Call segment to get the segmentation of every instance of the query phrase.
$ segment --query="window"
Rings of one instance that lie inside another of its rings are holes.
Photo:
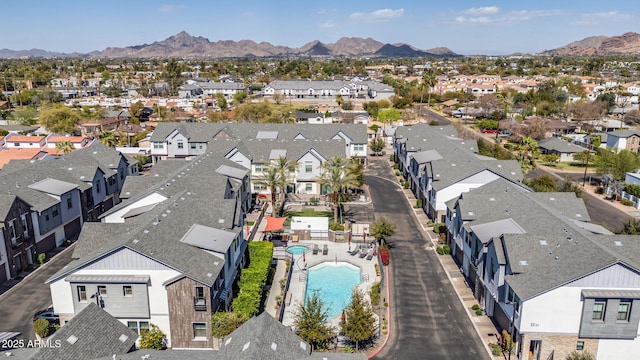
[[[195,290],[196,295],[195,296],[197,300],[204,300],[204,288],[202,287],[196,287]]]
[[[126,297],[131,297],[133,296],[132,287],[130,286],[123,286],[123,296]]]
[[[87,302],[86,286],[78,286],[77,289],[77,293],[78,301],[81,302]]]
[[[190,146],[191,149],[196,149],[196,144],[195,143],[191,143]]]
[[[113,185],[117,182],[116,181],[115,176],[113,177],[109,177],[108,180],[108,185],[112,186]]]
[[[592,319],[593,320],[600,320],[600,321],[604,320],[604,316],[606,305],[606,300],[596,300],[596,301],[593,306]]]
[[[354,144],[354,150],[357,151],[364,151],[364,145],[362,144]]]
[[[312,171],[312,165],[310,164],[305,164],[305,173],[311,173]]]
[[[59,210],[57,205],[52,208],[52,215],[53,217],[57,217],[59,214]]]
[[[67,198],[67,208],[70,209],[73,207],[73,202],[71,198]]]
[[[140,335],[141,334],[149,331],[149,322],[147,321],[128,321],[127,324],[128,328]]]
[[[184,143],[182,141],[178,141],[177,144],[178,149],[183,149],[184,147]]]
[[[266,167],[264,164],[255,164],[255,171],[256,173],[261,172],[263,172]]]
[[[584,348],[584,341],[577,341],[576,348],[576,350],[583,350]]]
[[[621,300],[618,306],[617,315],[617,320],[620,321],[629,321],[630,310],[631,306],[631,302],[628,300]]]
[[[253,186],[255,191],[264,190],[266,190],[266,185],[263,183],[255,183]]]
[[[23,215],[21,215],[21,221],[24,234],[25,238],[26,237],[30,236],[28,235],[28,226],[26,217],[27,215],[25,214]]]
[[[49,213],[48,209],[43,211],[44,215],[46,221],[49,221],[50,217],[49,218]]]
[[[107,296],[107,290],[106,286],[102,285],[97,287],[98,291],[98,294],[101,296]]]
[[[101,192],[101,180],[99,179],[96,184],[96,192],[99,193]]]
[[[310,183],[306,183],[308,184],[305,184],[305,191],[308,192],[312,192],[312,187],[314,186]]]
[[[14,220],[12,220],[9,222],[9,226],[11,237],[12,239],[16,239],[16,233],[15,229]]]
[[[154,142],[154,149],[163,149],[164,145],[162,142]]]
[[[194,338],[206,338],[206,323],[193,323],[193,328]]]

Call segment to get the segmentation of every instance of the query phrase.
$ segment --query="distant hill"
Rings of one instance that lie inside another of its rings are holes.
[[[297,48],[275,45],[268,42],[257,43],[251,40],[234,41],[230,40],[210,41],[206,38],[198,36],[193,36],[183,31],[164,40],[151,43],[120,48],[110,47],[100,51],[96,51],[86,54],[66,54],[46,51],[37,49],[18,51],[4,49],[0,50],[0,58],[41,57],[92,57],[115,58],[151,58],[155,57],[164,58],[174,57],[187,58],[204,58],[208,57],[219,58],[246,57],[315,56],[337,57],[345,56],[388,57],[445,57],[460,56],[447,48],[441,47],[430,50],[423,51],[406,44],[385,44],[370,38],[364,39],[356,37],[344,37],[332,44],[325,44],[316,40]]]
[[[604,36],[596,36],[588,37],[579,41],[574,42],[559,48],[543,52],[544,54],[553,55],[598,55],[621,54],[636,54],[640,53],[640,34],[633,32],[628,32],[622,35],[610,37]]]

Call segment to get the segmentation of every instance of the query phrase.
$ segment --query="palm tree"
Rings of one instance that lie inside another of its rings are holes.
[[[336,103],[341,107],[344,101],[343,95],[341,94],[337,94],[336,97]]]
[[[335,156],[322,164],[322,171],[318,181],[321,186],[331,190],[331,195],[334,205],[334,222],[338,222],[338,210],[340,195],[341,191],[345,188],[353,188],[358,187],[359,183],[357,175],[353,173],[347,162],[343,157]]]
[[[257,183],[265,185],[270,190],[271,198],[272,212],[271,214],[273,217],[276,212],[276,197],[277,189],[282,185],[282,180],[279,173],[277,168],[273,166],[268,166],[264,168],[261,176],[258,177]]]
[[[270,166],[275,167],[281,180],[281,192],[284,196],[287,187],[293,180],[292,175],[298,167],[298,162],[294,160],[289,160],[284,156],[279,156],[279,158],[273,161]]]
[[[74,150],[74,146],[73,145],[70,141],[66,140],[62,140],[64,141],[61,141],[56,144],[56,148],[58,152],[62,152],[63,154],[67,154],[73,151]]]
[[[104,145],[109,147],[113,147],[116,145],[117,141],[115,135],[115,133],[111,131],[106,131],[99,134],[99,139]]]
[[[422,116],[422,106],[424,93],[425,89],[429,88],[428,97],[428,105],[430,108],[431,88],[437,83],[435,75],[431,72],[425,72],[423,75],[422,79],[423,81],[421,85],[422,89],[421,101],[420,110],[420,116]]]

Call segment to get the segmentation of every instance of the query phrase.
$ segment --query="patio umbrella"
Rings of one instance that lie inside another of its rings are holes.
[[[303,262],[306,262],[306,254],[307,253],[303,252]]]

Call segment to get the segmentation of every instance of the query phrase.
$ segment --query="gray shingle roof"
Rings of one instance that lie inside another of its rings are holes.
[[[135,342],[138,337],[137,333],[131,330],[125,325],[92,302],[67,323],[55,332],[49,340],[54,345],[59,339],[60,347],[42,347],[29,358],[31,359],[53,359],[66,360],[89,359],[127,353],[135,346]]]
[[[540,148],[548,150],[555,151],[562,153],[569,153],[571,154],[581,152],[587,150],[581,147],[570,143],[564,140],[554,137],[550,138],[547,138],[539,141],[538,143]]]

